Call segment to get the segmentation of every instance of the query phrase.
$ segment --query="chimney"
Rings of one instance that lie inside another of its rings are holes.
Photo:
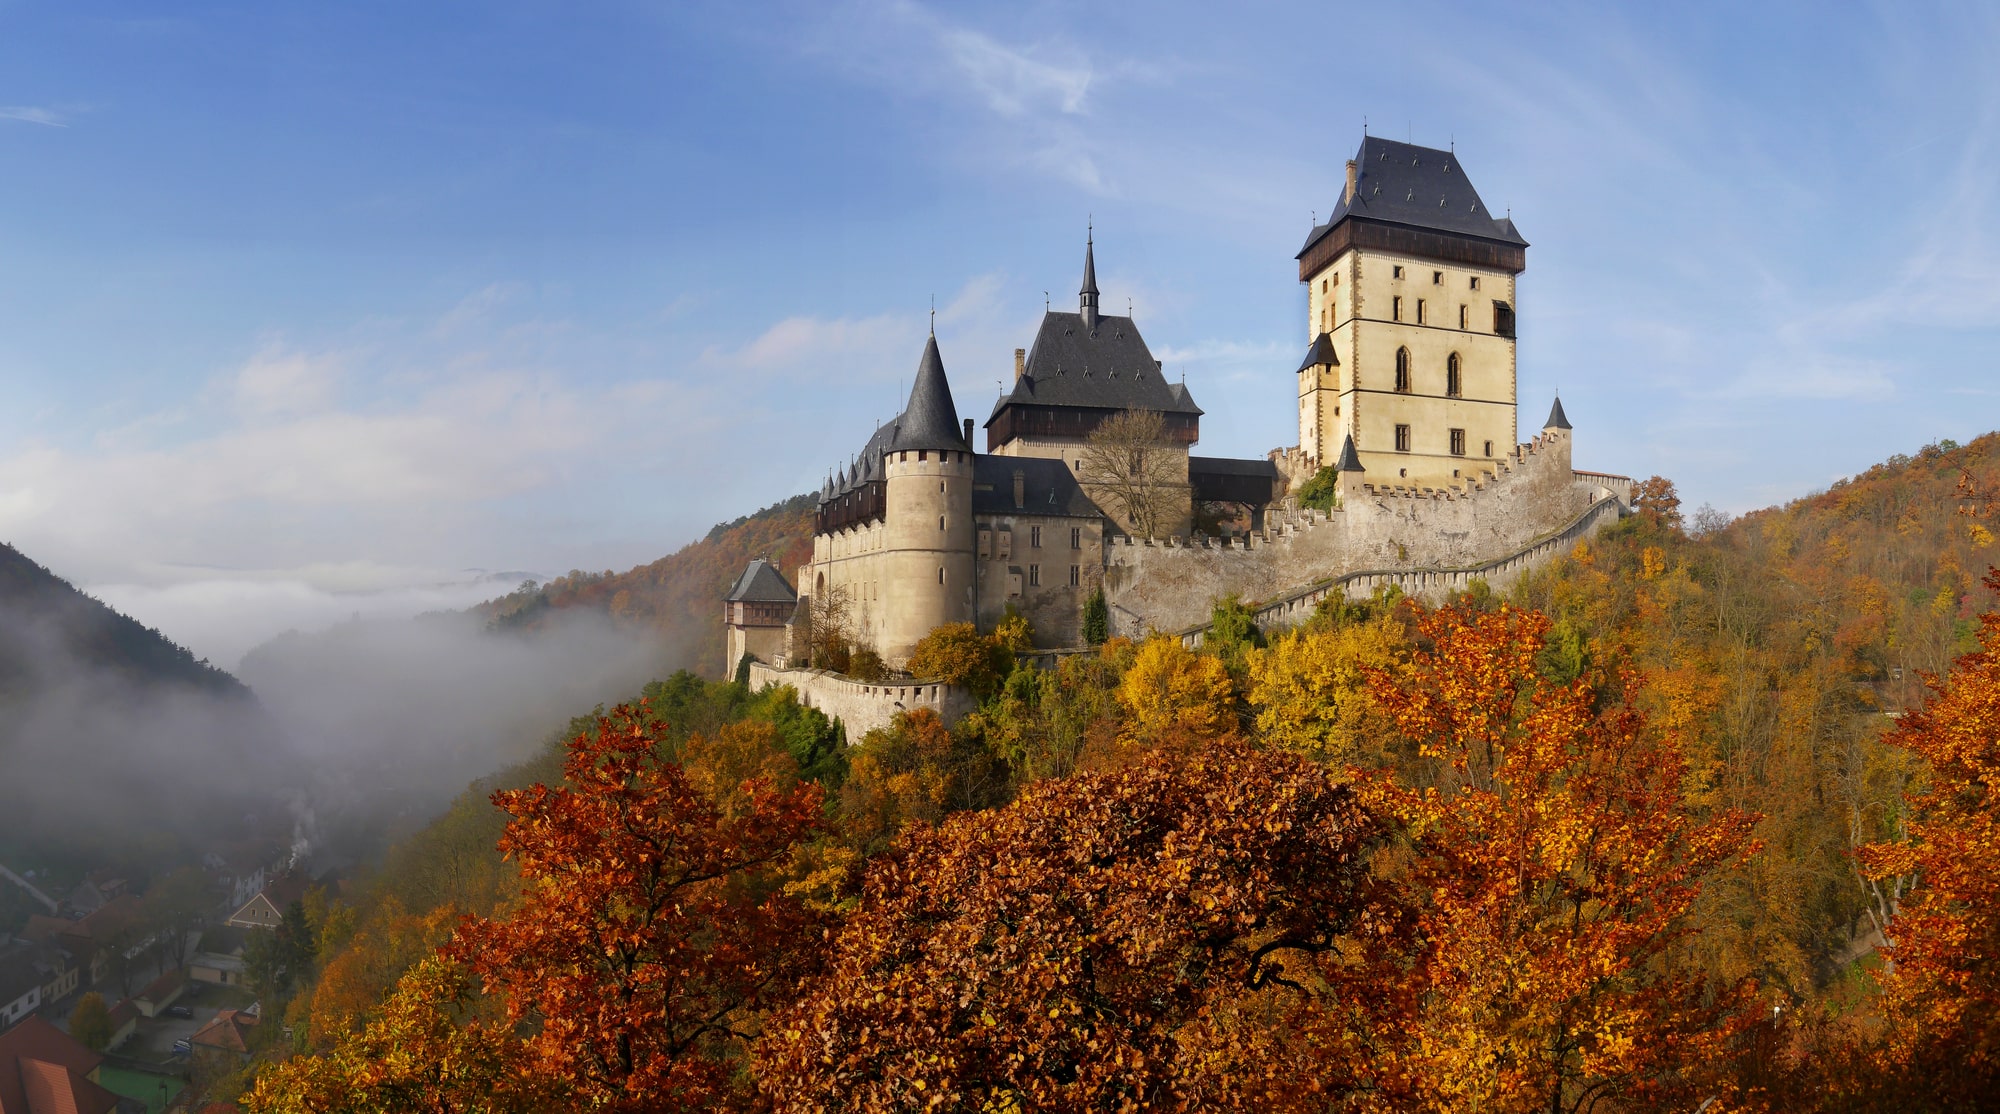
[[[1014,350],[1014,371],[1016,382],[1023,376],[1025,367],[1025,349],[1018,348]]]
[[[1358,178],[1357,173],[1357,163],[1351,159],[1346,162],[1346,184],[1343,199],[1344,203],[1351,203],[1356,191]]]
[[[974,428],[974,419],[970,418],[964,418],[963,423],[964,439],[967,446],[971,448],[973,444]]]
[[[1014,505],[1017,510],[1025,507],[1025,472],[1021,470],[1015,470],[1013,474],[1013,489]]]

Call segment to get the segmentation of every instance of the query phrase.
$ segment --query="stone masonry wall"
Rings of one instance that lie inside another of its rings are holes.
[[[1571,470],[1569,432],[1550,430],[1501,459],[1498,474],[1451,489],[1410,489],[1348,481],[1343,486],[1343,506],[1331,513],[1274,509],[1267,514],[1264,534],[1236,540],[1136,542],[1124,538],[1106,550],[1105,586],[1115,634],[1138,636],[1150,629],[1179,631],[1206,622],[1214,600],[1233,591],[1247,601],[1270,602],[1308,585],[1360,570],[1464,569],[1522,549],[1547,536],[1565,531],[1601,498],[1630,493]]]
[[[800,702],[842,722],[849,744],[856,742],[871,729],[888,726],[896,712],[924,707],[936,712],[946,723],[952,723],[976,707],[971,695],[962,688],[936,683],[867,683],[822,670],[776,668],[761,662],[751,663],[749,686],[754,693],[773,685],[789,685],[797,692]]]

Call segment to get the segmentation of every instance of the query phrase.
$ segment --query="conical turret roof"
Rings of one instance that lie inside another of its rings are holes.
[[[898,423],[891,449],[896,451],[919,450],[968,450],[934,334],[928,340],[904,413]]]
[[[1559,395],[1554,401],[1551,411],[1543,429],[1553,429],[1570,430],[1572,427],[1563,409]]]
[[[1359,473],[1365,471],[1359,460],[1351,434],[1344,436],[1343,445],[1337,462],[1335,466],[1336,471],[1341,473],[1354,472]]]

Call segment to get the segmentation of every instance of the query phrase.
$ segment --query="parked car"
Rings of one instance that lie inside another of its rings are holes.
[[[191,1057],[192,1052],[191,1043],[188,1039],[180,1039],[175,1041],[172,1047],[172,1055],[175,1057]]]
[[[194,1015],[191,1009],[186,1006],[175,1005],[167,1007],[163,1012],[167,1016],[182,1019],[192,1019]]]

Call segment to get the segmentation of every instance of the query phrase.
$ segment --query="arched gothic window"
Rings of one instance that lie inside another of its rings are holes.
[[[1460,356],[1454,352],[1448,356],[1447,365],[1447,394],[1452,397],[1460,397],[1462,392]]]
[[[1407,348],[1398,348],[1395,359],[1395,391],[1402,393],[1408,393],[1412,390],[1410,368],[1410,356]]]

